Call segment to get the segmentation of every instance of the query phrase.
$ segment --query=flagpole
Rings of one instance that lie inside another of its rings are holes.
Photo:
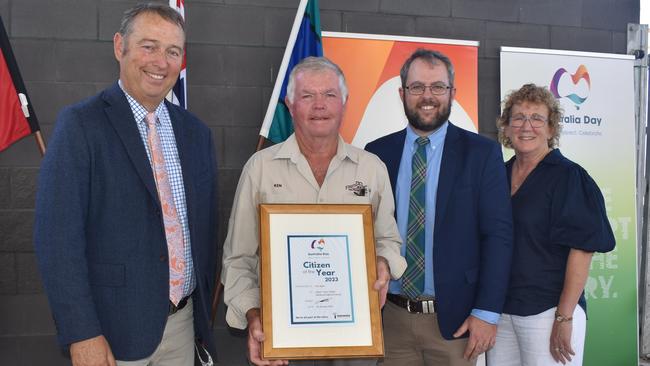
[[[258,143],[257,144],[255,152],[256,150],[256,152],[261,150],[263,146],[266,141],[266,139],[263,135],[259,135]]]
[[[44,157],[46,150],[46,148],[45,143],[40,130],[35,132],[35,139],[41,155],[41,157]]]
[[[262,126],[259,133],[261,137],[258,143],[258,148],[263,142],[264,136],[268,134],[273,118],[282,87],[283,82],[298,34],[308,1],[309,0],[301,0],[296,15],[285,51],[283,57],[280,68],[277,75],[275,84],[265,116]]]

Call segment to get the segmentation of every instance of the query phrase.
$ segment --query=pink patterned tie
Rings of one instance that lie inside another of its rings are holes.
[[[184,247],[184,241],[183,232],[177,210],[175,206],[167,172],[161,144],[157,131],[155,114],[152,112],[146,115],[145,119],[148,126],[148,130],[147,137],[151,155],[153,172],[162,209],[165,232],[167,242],[169,262],[169,284],[170,290],[169,297],[171,302],[176,306],[183,297],[184,272],[185,268]]]

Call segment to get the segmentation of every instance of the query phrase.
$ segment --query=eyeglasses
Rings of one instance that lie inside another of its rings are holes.
[[[547,122],[547,118],[535,113],[533,115],[527,116],[523,114],[518,114],[511,116],[510,121],[510,126],[514,128],[522,128],[526,121],[530,122],[532,128],[540,128],[544,126]]]
[[[423,95],[428,88],[433,95],[441,95],[445,94],[448,90],[454,87],[443,84],[435,84],[427,86],[427,85],[416,83],[404,88],[412,95]]]

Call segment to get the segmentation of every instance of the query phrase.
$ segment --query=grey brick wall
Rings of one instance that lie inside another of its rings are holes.
[[[633,0],[320,0],[323,30],[390,34],[474,40],[479,41],[479,116],[481,133],[494,138],[496,133],[493,121],[499,110],[499,46],[513,46],[623,53],[626,49],[626,25],[639,22],[639,1]],[[219,238],[223,240],[233,195],[242,166],[255,148],[259,127],[265,111],[299,0],[186,0],[186,14],[188,18],[188,89],[189,109],[210,125],[215,137],[220,167]],[[137,1],[121,0],[0,0],[0,10],[46,139],[50,136],[57,112],[64,106],[96,93],[117,79],[118,68],[113,56],[112,39],[123,11]],[[35,355],[28,350],[37,347],[60,357],[53,343],[53,328],[35,264],[32,242],[34,195],[40,158],[32,138],[26,138],[0,154],[0,355],[0,364],[36,363]],[[241,360],[242,356],[233,354],[244,342],[226,331],[221,313],[217,327],[221,344],[236,344],[232,347],[222,347],[222,360]]]

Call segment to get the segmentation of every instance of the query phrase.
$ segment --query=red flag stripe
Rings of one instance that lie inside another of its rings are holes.
[[[10,73],[9,72],[6,61],[2,52],[0,52],[0,151],[5,149],[18,140],[32,133],[29,123],[23,113],[18,95]]]

